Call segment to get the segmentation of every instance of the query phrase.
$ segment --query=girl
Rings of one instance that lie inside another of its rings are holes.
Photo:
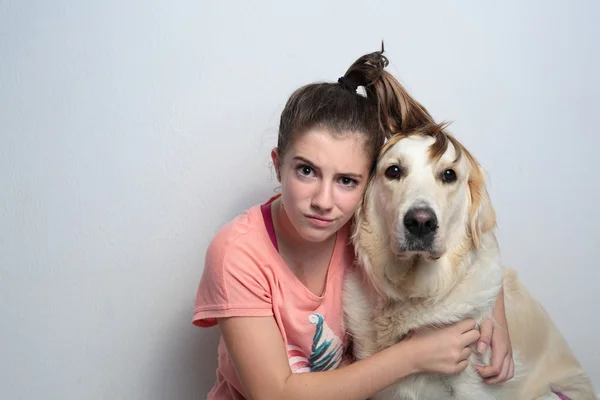
[[[492,345],[494,357],[491,367],[480,368],[480,374],[491,383],[504,381],[512,376],[512,357],[507,329],[493,327],[489,320],[477,331],[473,320],[465,320],[448,327],[420,332],[366,359],[345,365],[342,360],[348,342],[342,327],[342,290],[344,271],[353,265],[353,252],[349,236],[352,216],[362,196],[374,165],[376,154],[386,138],[379,114],[387,91],[392,90],[393,77],[384,69],[388,62],[380,51],[359,58],[336,83],[311,84],[294,91],[281,115],[277,147],[271,153],[278,180],[281,184],[281,194],[249,209],[224,226],[208,246],[203,274],[198,291],[193,323],[201,327],[220,326],[221,335],[216,383],[208,395],[208,399],[365,399],[408,375],[421,372],[451,374],[464,370],[471,351],[468,347],[480,339],[479,346]],[[506,327],[502,294],[496,303],[495,318],[501,326]],[[367,97],[355,93],[358,86],[366,87]]]

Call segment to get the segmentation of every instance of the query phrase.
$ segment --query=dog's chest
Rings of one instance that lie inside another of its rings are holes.
[[[410,300],[403,302],[385,303],[377,304],[373,319],[378,347],[383,348],[389,347],[401,340],[412,331],[425,326],[446,326],[467,318],[474,318],[478,326],[486,318],[490,316],[493,310],[493,295],[488,299],[476,298],[472,296],[462,296],[459,302],[451,298],[434,304],[417,300]]]

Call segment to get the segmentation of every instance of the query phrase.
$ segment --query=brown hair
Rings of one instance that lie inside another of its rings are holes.
[[[386,84],[384,80],[388,74],[383,70],[388,64],[388,60],[383,54],[383,45],[382,50],[365,55],[356,60],[336,83],[312,83],[297,89],[289,98],[281,115],[279,128],[277,148],[281,158],[295,138],[311,129],[325,129],[336,135],[341,135],[349,133],[363,135],[369,156],[374,160],[387,135],[386,130],[379,117],[380,101],[376,96]],[[365,87],[366,97],[357,93],[358,86]]]

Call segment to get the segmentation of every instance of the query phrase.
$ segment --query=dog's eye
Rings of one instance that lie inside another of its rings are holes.
[[[445,183],[452,183],[456,181],[457,179],[457,177],[455,171],[452,169],[448,169],[444,171],[442,175],[442,181]]]
[[[392,165],[386,169],[385,174],[386,178],[387,178],[391,180],[399,180],[402,176],[402,170],[399,166],[395,165]]]

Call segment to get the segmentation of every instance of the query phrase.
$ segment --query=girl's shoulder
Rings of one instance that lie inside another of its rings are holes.
[[[271,281],[273,274],[269,269],[273,258],[269,253],[268,238],[260,210],[259,204],[238,215],[219,229],[209,244],[206,252],[204,266],[197,294],[196,305],[193,320],[194,324],[200,326],[215,326],[217,318],[236,316],[265,316],[272,315],[271,292]]]
[[[272,257],[274,248],[270,249],[272,246],[265,224],[261,209],[262,204],[256,204],[235,217],[220,228],[218,230],[210,242],[207,249],[207,255],[212,259],[222,259],[226,257],[249,256],[261,258],[264,257]]]
[[[259,210],[259,206],[253,206],[235,217],[220,227],[215,234],[209,244],[209,248],[214,248],[216,247],[226,249],[234,247],[242,241],[251,243],[260,237],[256,235],[259,233],[260,227],[258,221],[260,215]]]

